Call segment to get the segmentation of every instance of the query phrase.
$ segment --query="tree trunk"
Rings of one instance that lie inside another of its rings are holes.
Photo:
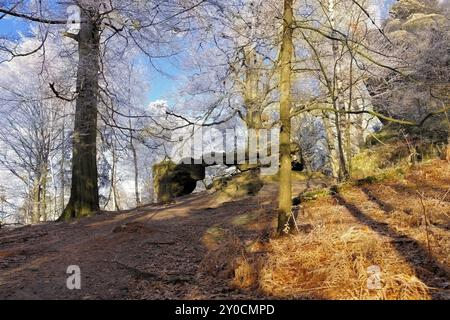
[[[47,167],[45,166],[42,173],[40,185],[41,199],[41,213],[42,219],[45,223],[48,219],[47,200],[47,186],[48,180],[47,178],[48,174]]]
[[[100,68],[99,64],[100,50],[100,32],[98,22],[98,11],[91,8],[88,10],[82,8],[82,15],[81,29],[78,36],[79,54],[79,58],[77,80],[77,89],[78,95],[76,103],[74,132],[73,137],[72,179],[70,200],[59,220],[68,220],[81,217],[92,216],[100,211],[99,205],[98,182],[97,159],[97,103],[99,87],[99,74]]]
[[[112,159],[111,180],[111,190],[113,198],[113,210],[118,211],[120,211],[120,197],[118,193],[116,179],[116,168],[117,162],[116,149],[115,151],[116,146],[114,142],[112,142]]]
[[[447,145],[446,147],[444,159],[445,160],[448,162],[450,162],[450,118],[447,112],[445,112],[446,120],[447,118],[448,130]]]
[[[349,174],[345,154],[344,138],[342,132],[342,127],[346,128],[345,127],[343,119],[345,120],[345,114],[340,114],[339,112],[335,112],[335,122],[337,137],[338,148],[339,168],[338,181],[341,182],[345,181],[349,178]],[[334,108],[343,111],[341,103],[337,103]]]
[[[347,158],[348,178],[351,178],[353,169],[353,165],[352,161],[353,155],[352,130],[352,116],[349,112],[346,115],[346,152]],[[350,55],[349,78],[349,85],[348,92],[349,90],[348,102],[346,106],[346,111],[351,111],[353,108],[353,62],[354,58],[352,53],[350,50]]]
[[[246,109],[246,117],[245,121],[248,130],[254,130],[255,136],[250,135],[248,131],[246,154],[249,159],[249,164],[255,164],[259,163],[259,140],[260,130],[262,127],[262,120],[261,107],[259,99],[259,89],[260,71],[258,67],[258,58],[255,47],[253,44],[250,48],[245,48],[245,62],[246,68],[244,94],[244,102]],[[250,150],[255,150],[252,147],[256,148],[256,155],[257,159],[250,159],[250,154]],[[249,147],[253,144],[257,144],[251,147]]]
[[[63,125],[61,137],[62,137],[61,146],[61,153],[60,174],[60,207],[62,211],[65,206],[65,145],[66,147],[65,140],[65,121],[63,118]],[[55,205],[55,209],[56,211],[56,207]]]
[[[281,123],[280,142],[280,181],[278,226],[277,231],[279,235],[290,231],[291,223],[293,224],[292,213],[291,169],[292,165],[290,145],[291,135],[291,94],[292,60],[294,48],[293,43],[293,0],[284,0],[283,27],[283,32],[280,56],[281,71],[280,80],[280,89],[281,93],[280,100],[280,119]]]
[[[138,158],[136,148],[134,144],[134,135],[133,135],[131,119],[129,120],[130,134],[130,147],[132,152],[134,168],[134,178],[135,192],[135,196],[136,206],[140,206],[141,204],[141,199],[139,189],[139,177]]]
[[[341,73],[341,67],[340,62],[341,58],[339,55],[339,42],[336,40],[332,40],[333,59],[335,64],[335,71],[333,79],[334,81],[332,97],[333,101],[333,107],[336,111],[334,115],[335,119],[336,133],[338,150],[339,170],[338,178],[339,182],[345,181],[349,178],[349,174],[346,161],[344,136],[342,130],[346,128],[345,121],[346,120],[345,113],[345,104],[343,100],[343,95]],[[335,29],[335,0],[329,0],[329,12],[331,27]],[[336,33],[333,29],[332,36],[336,38]]]
[[[447,146],[446,151],[445,160],[448,162],[450,162],[450,137],[449,137],[447,142]]]
[[[246,123],[248,129],[259,129],[261,126],[261,115],[259,101],[259,90],[258,86],[260,74],[257,64],[257,55],[256,50],[254,47],[245,49],[245,58],[246,72],[245,77],[244,100],[245,106],[247,110]]]
[[[40,192],[40,177],[36,177],[33,183],[32,194],[32,205],[31,203],[32,208],[32,212],[31,223],[35,224],[39,223],[41,218],[41,214],[40,209],[41,211],[40,197],[41,193]]]
[[[140,206],[141,205],[141,201],[139,189],[139,174],[138,161],[136,149],[133,142],[133,137],[131,137],[131,148],[133,156],[134,172],[134,178],[135,192],[136,206]]]
[[[339,166],[338,155],[335,142],[336,140],[333,128],[328,114],[324,114],[323,119],[324,126],[325,130],[327,144],[328,150],[328,154],[329,164],[332,176],[334,178],[338,181],[339,170]]]

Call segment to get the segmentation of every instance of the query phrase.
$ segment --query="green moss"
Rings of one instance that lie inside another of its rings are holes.
[[[347,182],[336,185],[330,188],[326,188],[310,191],[304,192],[294,199],[294,205],[304,202],[315,200],[336,194],[343,194],[347,191],[352,189],[356,186],[360,186],[370,184],[377,183],[392,179],[399,180],[404,177],[407,171],[407,168],[401,167],[397,167],[383,172],[377,175],[367,176],[361,179],[352,180]]]
[[[216,179],[212,181],[212,183],[207,186],[206,189],[215,191],[223,189],[232,178],[233,177],[221,177]]]
[[[399,132],[400,126],[393,124],[388,124],[380,131],[372,134],[372,135],[368,137],[366,144],[368,147],[382,144],[393,140],[398,139]]]
[[[421,1],[417,0],[401,0],[396,3],[392,6],[391,11],[394,16],[399,18],[402,19],[408,18],[410,16],[415,13],[425,13],[429,11],[430,11]]]
[[[220,242],[221,241],[225,238],[226,234],[226,230],[217,225],[215,225],[211,227],[206,231],[205,236],[212,240],[216,242]]]
[[[446,22],[446,18],[442,15],[436,14],[427,14],[417,13],[412,15],[411,15],[407,22],[404,23],[402,27],[403,29],[411,32],[420,31],[427,28],[432,27],[438,27],[445,26]]]
[[[358,186],[359,186],[367,184],[372,184],[378,181],[380,181],[378,177],[376,176],[368,176],[368,177],[361,179],[358,180],[354,183]]]
[[[304,202],[318,199],[332,194],[331,190],[329,189],[320,189],[318,190],[305,192],[300,195],[300,202]]]
[[[253,196],[257,194],[263,186],[264,184],[263,180],[261,179],[259,170],[252,170],[240,174],[235,176],[230,179],[226,179],[219,182],[218,185],[219,189],[218,198],[220,201],[224,201],[242,198],[246,196]]]
[[[165,203],[169,202],[171,199],[171,188],[165,180],[167,176],[169,176],[170,172],[174,170],[177,164],[169,160],[164,160],[152,166],[153,171],[153,175],[154,191],[157,198],[158,202]]]
[[[205,179],[205,169],[202,165],[190,164],[176,164],[169,160],[165,160],[153,166],[153,171],[154,189],[157,196],[158,202],[164,203],[168,203],[175,198],[192,193],[196,187],[197,181]]]
[[[312,172],[310,173],[306,172],[292,171],[292,180],[295,181],[307,181],[311,179],[318,179],[326,177],[321,173],[319,172]],[[275,174],[277,175],[263,176],[260,178],[265,182],[269,183],[274,182],[279,182],[279,173]]]
[[[236,226],[243,226],[251,223],[257,221],[259,216],[258,213],[253,212],[251,213],[243,214],[236,217],[232,219],[232,224]]]
[[[426,136],[422,133],[413,132],[414,129],[409,129],[411,130],[408,142],[398,138],[392,140],[390,132],[379,135],[385,142],[378,143],[365,148],[352,159],[352,178],[357,180],[366,178],[370,179],[371,176],[379,176],[396,169],[406,168],[412,164],[427,161],[438,158],[441,158],[446,151],[446,142],[447,137],[442,135],[431,137]],[[417,138],[421,133],[421,139]]]
[[[369,149],[365,149],[355,156],[352,160],[352,175],[354,178],[361,179],[368,176],[380,172],[380,165],[381,161],[380,156],[377,152]]]
[[[398,168],[393,168],[389,170],[387,170],[377,175],[368,176],[364,178],[353,181],[355,182],[350,182],[350,185],[354,185],[359,186],[376,183],[382,182],[388,180],[393,180],[393,179],[397,180],[403,177],[407,171],[407,167],[396,167]]]

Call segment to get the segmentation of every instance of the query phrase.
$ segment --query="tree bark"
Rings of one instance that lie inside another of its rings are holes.
[[[336,149],[336,140],[333,128],[328,114],[324,113],[323,118],[323,122],[325,130],[326,138],[327,143],[329,164],[332,176],[334,179],[338,180],[339,168],[338,153]]]
[[[132,152],[134,169],[134,178],[135,196],[136,206],[140,206],[141,204],[141,198],[139,190],[139,175],[138,158],[137,151],[134,142],[134,135],[133,133],[131,119],[129,120],[130,134],[130,148]]]
[[[120,198],[117,187],[116,179],[117,167],[117,163],[116,146],[114,142],[114,140],[111,145],[112,145],[112,159],[111,180],[111,190],[113,198],[113,207],[115,211],[120,211]]]
[[[290,149],[291,131],[291,99],[292,77],[292,60],[294,48],[293,43],[293,24],[294,20],[293,7],[293,0],[284,0],[283,25],[283,29],[282,42],[280,56],[281,71],[280,80],[280,89],[281,93],[280,100],[280,120],[281,124],[280,141],[280,179],[279,202],[278,227],[277,230],[279,236],[290,231],[291,223],[293,223],[292,216],[292,201],[291,178],[291,172],[292,162]]]
[[[48,172],[47,167],[44,167],[41,179],[40,187],[41,197],[40,202],[41,200],[41,213],[42,219],[45,223],[48,219],[47,196]]]
[[[77,89],[78,95],[76,103],[75,122],[73,137],[72,178],[70,200],[59,220],[66,220],[94,215],[100,211],[99,203],[98,184],[97,153],[97,102],[99,90],[99,75],[100,67],[99,63],[100,51],[100,36],[98,12],[96,9],[81,9],[82,15],[81,28],[78,37],[79,55],[79,59],[77,79]]]
[[[139,173],[138,162],[138,158],[135,146],[134,145],[133,136],[131,136],[130,141],[130,146],[132,151],[134,168],[134,176],[135,194],[136,206],[140,206],[141,205],[141,201],[139,189]]]
[[[41,192],[40,181],[40,177],[36,177],[34,183],[33,181],[33,185],[32,194],[33,194],[32,199],[32,213],[31,222],[32,224],[36,224],[40,222],[41,216],[41,211],[40,213],[41,208],[40,199]]]
[[[260,74],[257,64],[257,56],[256,49],[252,47],[253,48],[245,48],[245,61],[246,69],[245,80],[244,97],[244,101],[247,111],[246,119],[247,129],[260,129],[262,125],[261,116],[260,104],[259,99],[259,90],[258,86]]]
[[[343,100],[343,95],[341,73],[341,67],[340,62],[341,58],[339,55],[339,42],[336,40],[332,40],[333,59],[335,64],[333,81],[334,81],[332,98],[333,102],[333,108],[338,111],[334,113],[335,119],[336,132],[338,151],[339,166],[338,181],[341,182],[346,180],[349,178],[349,174],[346,161],[344,137],[342,131],[345,127],[345,104]],[[331,27],[335,29],[335,0],[329,0],[329,11]],[[333,29],[332,36],[336,38],[336,33]],[[341,112],[344,112],[342,115]]]
[[[339,168],[338,181],[341,182],[348,180],[349,176],[345,154],[344,139],[342,131],[342,127],[346,128],[344,123],[345,119],[345,116],[340,114],[339,112],[335,112],[335,123],[337,136],[338,152],[339,164]],[[337,110],[344,110],[341,103],[337,103],[334,108]]]
[[[61,133],[61,153],[60,174],[60,206],[61,210],[63,210],[65,206],[65,146],[66,148],[65,139],[65,119],[63,119],[63,125]],[[56,207],[55,205],[55,209],[56,211]]]

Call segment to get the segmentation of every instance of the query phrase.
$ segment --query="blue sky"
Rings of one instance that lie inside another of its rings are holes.
[[[173,64],[162,59],[158,61],[154,61],[158,69],[162,70],[167,74],[163,74],[153,69],[149,69],[153,72],[149,75],[150,84],[149,101],[155,101],[161,99],[170,100],[167,96],[170,94],[174,87],[174,78],[178,76],[180,72]]]
[[[153,62],[159,69],[164,71],[167,75],[158,72],[152,68],[149,71],[149,79],[151,87],[148,98],[149,102],[166,98],[173,88],[173,77],[178,75],[180,71],[171,63],[164,60],[164,59],[154,60]],[[21,34],[26,36],[29,32],[30,24],[23,20],[15,18],[6,17],[0,20],[0,36],[6,36],[11,39],[11,38],[15,39],[19,38]]]
[[[6,17],[0,20],[0,35],[17,36],[19,32],[20,33],[26,33],[28,30],[28,24],[23,21],[23,20],[7,17]]]

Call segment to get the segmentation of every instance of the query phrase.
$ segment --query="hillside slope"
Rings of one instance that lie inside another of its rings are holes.
[[[403,177],[364,185],[346,185],[333,194],[318,193],[319,198],[304,203],[298,210],[299,234],[281,239],[271,239],[270,231],[273,226],[276,209],[277,186],[274,182],[266,184],[257,196],[224,203],[218,202],[215,194],[201,193],[185,197],[170,205],[151,205],[126,212],[110,213],[70,223],[52,223],[0,232],[0,299],[197,299],[244,298],[369,299],[448,299],[450,286],[450,164],[442,161],[434,161],[414,168]],[[66,270],[69,265],[80,265],[82,278],[82,289],[71,291],[66,288]],[[381,269],[381,289],[372,291],[367,288],[367,268],[374,265]],[[326,182],[316,178],[309,182],[297,180],[293,189],[298,194],[308,188],[322,187]],[[424,194],[421,198],[415,189]],[[424,214],[421,199],[426,207]]]

